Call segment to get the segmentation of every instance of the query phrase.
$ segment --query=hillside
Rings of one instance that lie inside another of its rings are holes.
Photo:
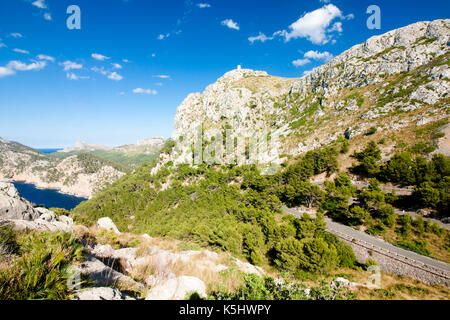
[[[59,159],[42,153],[38,151],[15,142],[0,139],[0,179],[10,181],[23,181],[34,184],[40,188],[48,188],[57,189],[65,193],[88,198],[101,189],[107,184],[111,183],[121,177],[128,169],[127,167],[114,162],[99,158],[94,155],[83,153],[73,155]]]
[[[132,169],[144,163],[157,159],[160,151],[163,147],[166,141],[166,138],[150,138],[141,140],[136,144],[123,145],[112,148],[100,145],[93,145],[81,142],[77,142],[75,146],[66,148],[56,153],[51,156],[60,159],[81,153],[88,153],[103,159],[119,163]]]

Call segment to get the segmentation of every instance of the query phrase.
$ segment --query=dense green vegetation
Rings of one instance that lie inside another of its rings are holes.
[[[353,167],[353,172],[370,177],[375,177],[383,182],[390,183],[401,186],[410,186],[414,187],[415,192],[408,200],[410,205],[414,205],[419,208],[432,208],[437,210],[443,215],[449,216],[450,210],[450,159],[444,155],[438,154],[434,155],[430,161],[420,155],[413,156],[410,152],[405,152],[394,155],[390,160],[383,164],[380,163],[381,157],[381,152],[377,144],[372,141],[368,145],[362,152],[353,154],[359,162],[357,166]]]
[[[67,299],[71,292],[67,285],[67,280],[70,275],[68,267],[75,261],[81,261],[82,255],[82,246],[76,241],[72,235],[61,233],[45,233],[13,232],[10,227],[0,227],[0,300],[17,300],[48,299],[52,300]]]
[[[130,171],[129,170],[129,168],[125,166],[115,162],[103,159],[91,154],[87,153],[80,153],[76,155],[78,160],[81,164],[86,174],[90,174],[98,172],[102,166],[108,165],[119,171],[124,172]]]
[[[151,154],[130,154],[119,152],[115,152],[99,150],[88,152],[77,152],[61,153],[57,153],[49,155],[51,157],[61,159],[66,158],[70,156],[84,154],[88,154],[98,158],[104,160],[108,161],[116,166],[120,165],[122,169],[125,168],[128,170],[131,168],[138,166],[146,162],[150,162],[158,158],[159,153]]]
[[[267,263],[294,274],[299,271],[327,272],[339,266],[354,266],[356,260],[351,249],[325,231],[325,225],[321,217],[315,219],[305,216],[301,219],[289,217],[277,222],[276,215],[281,207],[280,198],[292,205],[303,204],[312,206],[322,201],[323,191],[308,182],[308,177],[322,172],[335,170],[337,166],[336,151],[331,148],[308,153],[285,171],[273,176],[262,176],[256,166],[228,167],[218,167],[202,165],[195,168],[184,165],[175,167],[170,163],[155,175],[150,174],[151,164],[145,164],[134,172],[113,183],[111,187],[101,192],[93,199],[79,205],[74,212],[75,219],[86,224],[93,224],[99,217],[110,216],[120,229],[141,233],[147,233],[159,237],[170,237],[224,250],[246,258],[251,262],[258,265]]]
[[[99,217],[110,216],[121,230],[150,234],[156,237],[169,237],[229,252],[247,259],[255,265],[269,264],[278,269],[300,277],[303,272],[327,273],[339,267],[355,267],[356,260],[352,250],[326,231],[321,212],[336,220],[351,226],[365,225],[369,234],[386,236],[388,240],[399,246],[434,257],[436,251],[442,253],[439,257],[447,255],[441,252],[450,246],[448,232],[426,221],[422,224],[418,219],[409,223],[395,213],[395,208],[402,207],[402,203],[414,204],[419,208],[429,207],[444,212],[448,206],[449,159],[439,154],[428,160],[419,155],[404,153],[396,155],[388,162],[381,164],[381,152],[376,142],[370,142],[364,150],[353,155],[359,162],[350,171],[370,179],[369,187],[358,190],[353,186],[348,174],[339,173],[334,180],[321,187],[310,182],[312,176],[323,173],[332,174],[338,170],[337,156],[348,151],[349,145],[345,141],[334,146],[309,152],[272,176],[262,176],[256,166],[214,166],[202,165],[195,167],[184,165],[175,166],[170,162],[153,176],[150,172],[153,164],[147,163],[114,183],[91,200],[80,204],[74,211],[75,219],[85,224],[93,224]],[[300,219],[292,217],[277,218],[282,204],[292,207],[299,206],[319,208],[317,220],[305,215]],[[414,186],[415,193],[407,199],[382,192],[379,181]],[[170,152],[174,145],[167,145],[165,152]]]
[[[425,255],[449,261],[450,241],[450,233],[436,223],[425,220],[420,216],[414,219],[408,215],[399,216],[395,212],[395,208],[408,211],[416,211],[420,209],[434,210],[441,216],[449,217],[450,175],[450,159],[444,155],[436,154],[429,160],[421,155],[414,155],[408,152],[397,153],[387,162],[381,163],[381,151],[376,143],[370,142],[362,152],[357,152],[352,156],[359,161],[350,171],[369,179],[369,186],[357,191],[351,184],[350,178],[344,173],[337,176],[334,182],[326,182],[326,198],[321,207],[321,211],[326,211],[328,216],[339,222],[352,226],[365,225],[367,233],[380,236],[400,247]],[[410,187],[415,191],[410,195],[397,196],[395,192],[389,193],[383,192],[380,186],[380,181],[403,187]]]

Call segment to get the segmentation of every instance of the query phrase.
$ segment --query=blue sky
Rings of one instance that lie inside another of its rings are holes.
[[[391,0],[387,1],[363,0],[189,0],[0,0],[0,137],[35,147],[64,147],[82,141],[112,146],[135,142],[139,139],[156,136],[170,137],[177,107],[189,93],[203,91],[206,86],[239,64],[245,68],[264,70],[273,75],[287,77],[297,77],[372,36],[419,21],[449,18],[450,2],[441,0],[417,1]],[[366,27],[367,7],[374,4],[381,8],[381,30],[370,30]],[[78,5],[81,10],[81,30],[68,30],[66,21],[69,16],[66,12],[68,5]]]

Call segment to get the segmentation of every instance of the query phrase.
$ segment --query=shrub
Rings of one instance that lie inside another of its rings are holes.
[[[366,136],[372,135],[376,133],[377,132],[377,128],[375,127],[371,127],[366,134]]]
[[[81,259],[82,248],[71,235],[62,233],[22,233],[17,235],[17,243],[20,247],[19,254],[14,260],[13,264],[0,272],[0,300],[15,300],[46,299],[53,300],[67,299],[71,292],[67,285],[67,280],[69,276],[68,267],[74,260]]]
[[[410,242],[406,241],[398,241],[393,244],[397,246],[417,253],[423,255],[428,256],[432,255],[431,254],[427,247],[427,243],[425,240],[419,241],[421,240],[415,240]]]
[[[313,272],[324,273],[328,272],[332,270],[338,266],[340,261],[335,247],[331,245],[329,246],[323,239],[317,238],[312,239],[305,239],[302,243],[301,255],[299,257],[299,264],[302,269]]]
[[[380,167],[378,163],[381,159],[381,151],[375,142],[371,141],[368,145],[363,151],[359,153],[355,153],[353,156],[359,161],[359,166],[352,169],[356,172],[359,172],[366,175],[370,176],[374,176],[378,174],[380,170]]]
[[[253,274],[248,274],[244,276],[244,283],[233,292],[228,292],[222,289],[216,290],[211,293],[208,298],[210,300],[293,300],[336,300],[353,299],[356,297],[348,290],[334,286],[322,281],[318,286],[311,289],[309,295],[306,294],[306,287],[298,282],[279,280],[275,280],[270,277],[266,277],[262,278]]]

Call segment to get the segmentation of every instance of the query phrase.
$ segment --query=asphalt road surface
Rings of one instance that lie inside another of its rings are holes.
[[[446,272],[450,272],[450,265],[446,263],[424,256],[418,254],[395,246],[388,243],[383,240],[362,232],[356,230],[350,227],[334,222],[327,218],[325,220],[327,227],[327,231],[334,234],[341,234],[349,236],[359,241],[363,242],[380,250],[396,254],[401,257],[406,257],[431,267],[442,270]],[[287,213],[300,218],[304,214],[296,210],[285,207],[282,208]]]

